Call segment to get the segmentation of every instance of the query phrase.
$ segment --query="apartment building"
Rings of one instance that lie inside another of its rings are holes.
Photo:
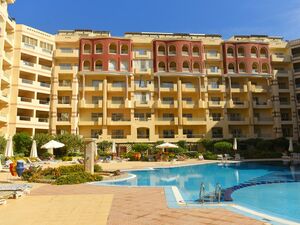
[[[193,143],[202,138],[264,138],[291,137],[296,141],[299,136],[300,94],[297,89],[300,83],[297,78],[300,67],[300,41],[293,41],[289,43],[281,38],[262,35],[237,35],[225,41],[220,35],[170,33],[128,32],[122,37],[112,37],[109,31],[93,31],[87,30],[61,31],[53,35],[22,25],[17,25],[8,16],[6,6],[14,1],[2,1],[1,10],[1,22],[0,47],[2,52],[0,82],[1,89],[0,100],[0,130],[2,134],[13,134],[17,132],[26,132],[31,135],[42,132],[49,132],[53,134],[68,133],[79,134],[86,138],[114,141],[118,143],[169,141],[185,140]]]

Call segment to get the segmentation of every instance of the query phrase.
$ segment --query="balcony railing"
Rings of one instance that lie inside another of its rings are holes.
[[[19,119],[23,121],[31,121],[31,117],[29,116],[19,116]]]
[[[26,66],[34,67],[36,65],[34,63],[27,61],[22,60],[22,64]]]
[[[149,137],[149,135],[145,134],[137,134],[137,138],[140,139],[148,139]]]
[[[49,119],[50,118],[38,118],[38,122],[47,123],[48,123]]]
[[[22,80],[21,78],[22,83],[29,84],[33,84],[34,81],[32,80],[22,78]]]
[[[40,82],[40,86],[42,87],[45,87],[50,88],[50,84],[45,82]]]
[[[32,102],[32,98],[24,97],[20,97],[20,100],[23,102]]]
[[[57,121],[62,122],[68,122],[71,120],[69,118],[63,117],[57,117]]]

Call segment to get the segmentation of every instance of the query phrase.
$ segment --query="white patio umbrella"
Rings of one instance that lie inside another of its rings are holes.
[[[5,155],[5,157],[12,157],[14,156],[13,151],[13,142],[12,137],[9,137],[7,141]]]
[[[30,158],[38,158],[37,149],[36,141],[34,139],[33,141],[30,154]]]
[[[42,148],[48,149],[49,153],[53,154],[53,149],[60,148],[64,147],[65,146],[64,144],[54,140],[52,140],[42,146]]]
[[[174,144],[166,142],[166,143],[161,144],[155,147],[158,148],[163,149],[178,148],[178,146]]]
[[[238,148],[237,143],[237,139],[235,138],[234,137],[233,150],[237,151]]]
[[[111,152],[113,153],[117,153],[116,148],[116,143],[114,142],[113,141],[112,146]]]
[[[289,146],[288,150],[289,152],[293,152],[293,141],[291,137],[290,136],[289,142]]]

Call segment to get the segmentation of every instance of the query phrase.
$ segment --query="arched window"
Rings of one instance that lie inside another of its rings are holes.
[[[196,61],[193,65],[193,72],[201,72],[200,69],[200,64],[197,62]]]
[[[121,71],[128,71],[128,61],[121,61]]]
[[[158,70],[161,71],[166,71],[165,64],[164,62],[159,62],[158,66]]]
[[[101,54],[103,52],[103,48],[102,44],[96,44],[96,51],[95,49],[96,54]]]
[[[263,63],[262,66],[262,73],[269,73],[269,67],[267,63]]]
[[[175,72],[177,70],[176,65],[176,63],[175,62],[171,62],[170,65],[169,69],[171,73],[172,72]]]
[[[90,65],[91,67],[90,62],[91,61],[84,61],[83,64],[83,70],[86,71],[90,71],[91,70]]]
[[[266,49],[267,48],[261,48],[260,51],[260,57],[263,58],[267,58],[268,57],[268,53]]]
[[[176,47],[174,45],[170,45],[172,46],[169,46],[169,55],[176,55]]]
[[[128,54],[128,46],[126,45],[122,45],[121,48],[121,54]]]
[[[189,54],[189,50],[187,45],[184,45],[182,48],[182,55],[187,56]]]
[[[252,58],[256,58],[257,56],[257,48],[253,46],[251,49],[251,56]]]
[[[243,47],[239,47],[238,50],[238,57],[244,57],[245,56],[245,52]]]
[[[257,63],[253,63],[252,66],[252,73],[256,74],[259,73],[258,66],[258,64]]]
[[[183,61],[183,69],[182,67],[183,71],[187,72],[188,70],[189,72],[189,64],[186,60],[184,63]]]
[[[84,54],[90,54],[91,52],[91,45],[89,44],[84,44]]]
[[[158,55],[165,55],[165,47],[161,45],[158,47]]]
[[[117,52],[117,48],[116,44],[112,43],[111,45],[110,43],[109,49],[109,53],[112,54],[116,54]]]
[[[245,73],[246,71],[245,64],[244,63],[240,63],[239,66],[239,73]]]
[[[235,73],[235,68],[233,63],[230,63],[228,66],[228,73]]]
[[[117,69],[117,64],[115,60],[109,60],[109,69],[108,67],[109,71],[116,71]]]
[[[194,46],[193,49],[193,56],[199,56],[200,54],[199,47],[198,46]]]
[[[227,48],[227,56],[230,57],[234,57],[234,51],[232,47],[228,47],[230,48]]]
[[[101,60],[97,60],[95,63],[95,70],[100,71],[102,71],[103,67],[102,62]]]

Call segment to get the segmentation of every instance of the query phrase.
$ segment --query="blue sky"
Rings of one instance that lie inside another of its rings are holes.
[[[225,39],[235,34],[262,34],[283,36],[288,40],[300,38],[300,0],[150,0],[42,0],[16,0],[15,4],[9,8],[10,15],[16,18],[18,23],[25,24],[42,30],[47,32],[54,33],[61,29],[83,29],[106,30],[110,30],[114,36],[121,36],[125,32],[155,31],[160,32],[178,32],[216,34],[221,34]],[[88,2],[90,5],[83,5]]]

